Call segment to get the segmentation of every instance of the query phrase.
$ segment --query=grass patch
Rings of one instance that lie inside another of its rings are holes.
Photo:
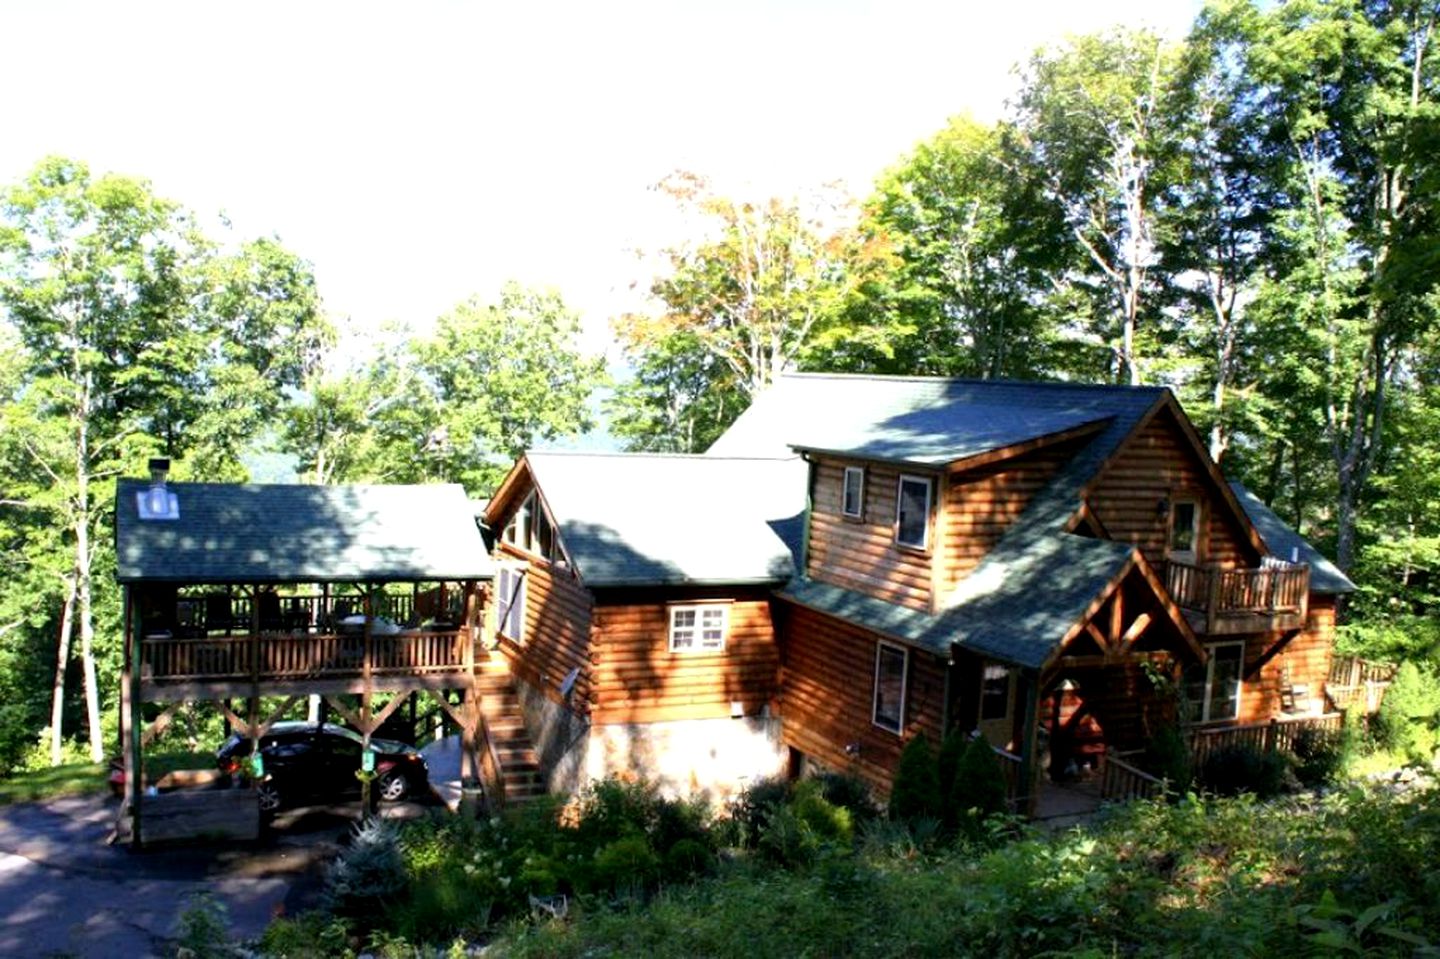
[[[19,773],[0,781],[0,806],[20,802],[30,802],[67,796],[100,793],[107,790],[108,765],[104,763],[76,763],[35,771]]]
[[[0,780],[0,806],[21,802],[33,802],[69,796],[91,795],[107,792],[110,767],[108,763],[72,763],[44,769],[17,773]],[[183,769],[212,769],[215,764],[214,753],[204,752],[173,751],[146,756],[145,763],[149,779],[153,782],[168,772]]]

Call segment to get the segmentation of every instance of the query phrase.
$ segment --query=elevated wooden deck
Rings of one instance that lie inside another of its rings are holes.
[[[1204,567],[1172,560],[1166,566],[1167,589],[1183,611],[1193,630],[1200,635],[1232,635],[1300,629],[1305,626],[1308,613],[1309,569],[1308,565],[1278,563],[1251,569],[1225,569],[1213,566]]]
[[[410,689],[451,689],[471,686],[475,656],[470,629],[444,630],[406,630],[396,635],[373,635],[367,638],[363,633],[253,632],[197,637],[147,636],[140,643],[140,691],[144,701],[170,701],[264,695],[359,693],[365,690],[367,672],[371,691],[382,692]]]

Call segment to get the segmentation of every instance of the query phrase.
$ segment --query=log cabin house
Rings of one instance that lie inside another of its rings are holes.
[[[1004,756],[1021,805],[1033,804],[1041,773],[1082,775],[1103,759],[1142,748],[1159,724],[1181,719],[1196,731],[1324,712],[1336,595],[1354,587],[1250,492],[1226,482],[1173,395],[1161,388],[832,375],[782,376],[703,456],[528,454],[515,465],[484,512],[496,542],[497,580],[489,624],[550,788],[568,790],[589,778],[616,773],[642,774],[676,790],[728,791],[752,778],[811,767],[852,771],[884,795],[905,742],[919,733],[937,741],[948,729],[977,730]]]

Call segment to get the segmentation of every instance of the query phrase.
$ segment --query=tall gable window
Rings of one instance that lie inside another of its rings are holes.
[[[1202,723],[1238,719],[1243,676],[1244,642],[1234,642],[1208,646],[1209,657],[1205,665],[1192,667],[1185,673],[1185,690],[1191,713],[1191,720]]]
[[[524,628],[526,599],[525,578],[525,570],[521,567],[505,565],[499,568],[497,579],[497,627],[500,634],[517,643],[524,643]]]
[[[724,651],[728,624],[728,605],[712,604],[670,606],[669,611],[669,650],[673,652]]]
[[[903,475],[899,478],[895,540],[900,545],[923,549],[927,548],[927,543],[931,497],[931,483],[927,478]]]
[[[556,530],[536,493],[532,491],[517,509],[502,534],[502,540],[507,544],[549,560],[559,560],[563,556]]]
[[[863,518],[865,470],[860,467],[848,467],[844,469],[842,503],[842,511],[845,516],[855,518]]]
[[[904,648],[881,642],[877,646],[875,668],[873,708],[873,721],[875,725],[897,734],[902,731],[904,723],[908,653]]]
[[[1200,525],[1200,507],[1195,499],[1176,499],[1171,503],[1170,512],[1169,553],[1172,558],[1183,561],[1195,561],[1198,556],[1198,549]]]

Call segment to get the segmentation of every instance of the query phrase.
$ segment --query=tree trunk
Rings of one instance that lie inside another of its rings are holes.
[[[51,767],[60,766],[62,759],[63,727],[63,713],[65,676],[70,656],[76,588],[76,577],[73,570],[65,578],[65,595],[57,643],[57,662],[52,691],[51,731]]]
[[[92,603],[91,554],[89,535],[89,480],[88,415],[91,409],[91,382],[88,372],[82,379],[77,407],[76,490],[74,530],[76,547],[75,577],[77,617],[80,635],[87,718],[92,762],[100,762],[104,756],[100,716],[98,682],[93,648],[94,630]]]

